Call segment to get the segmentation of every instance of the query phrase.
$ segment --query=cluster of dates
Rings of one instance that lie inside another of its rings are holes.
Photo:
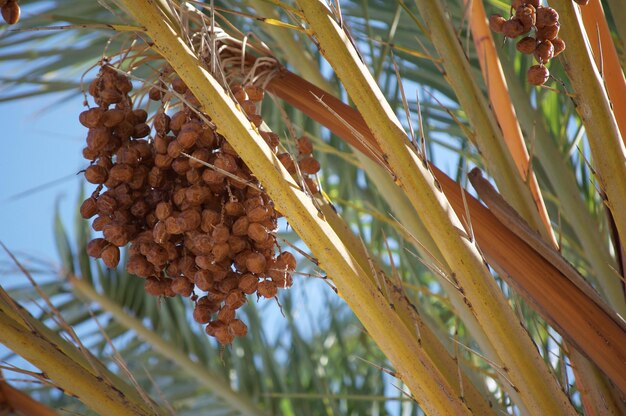
[[[104,65],[96,79],[90,84],[89,91],[97,105],[80,114],[80,122],[89,129],[83,154],[91,163],[84,173],[87,181],[98,186],[92,195],[84,201],[80,210],[83,218],[93,218],[92,227],[104,235],[89,242],[87,249],[89,256],[102,259],[107,267],[116,267],[120,260],[120,248],[128,245],[127,272],[145,279],[145,290],[153,296],[189,296],[195,303],[193,317],[198,323],[206,324],[205,331],[224,345],[247,333],[247,326],[236,317],[236,310],[246,303],[248,295],[256,293],[259,297],[274,298],[278,289],[292,286],[296,260],[292,253],[280,251],[274,234],[279,216],[271,199],[235,151],[216,130],[208,118],[197,110],[199,103],[181,79],[172,71],[165,71],[159,84],[149,90],[149,98],[162,104],[152,119],[144,109],[134,109],[129,94],[133,87],[126,75]],[[310,191],[317,192],[317,186],[312,176],[319,170],[319,163],[311,156],[312,146],[307,137],[298,138],[300,153],[297,163],[288,153],[276,154],[287,169],[293,172],[297,164]],[[263,124],[256,107],[263,97],[263,90],[253,85],[233,87],[233,93],[251,122],[259,127]],[[279,138],[274,132],[262,131],[262,136],[273,151],[278,152]],[[169,114],[163,109],[174,97],[178,103],[176,113]]]
[[[548,79],[550,74],[546,64],[565,50],[565,42],[558,37],[560,27],[559,16],[556,10],[550,7],[542,6],[540,0],[514,0],[512,6],[513,14],[508,20],[500,15],[492,15],[489,20],[490,26],[493,31],[512,39],[525,35],[527,35],[516,43],[517,50],[525,54],[532,54],[538,63],[528,68],[527,77],[530,84],[537,85],[543,85]],[[534,34],[530,35],[531,30],[534,30]]]

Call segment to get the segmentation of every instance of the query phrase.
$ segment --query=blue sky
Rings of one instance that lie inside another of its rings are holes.
[[[46,96],[0,104],[0,125],[3,131],[0,141],[2,148],[0,156],[0,239],[11,251],[57,262],[57,255],[53,233],[53,223],[55,204],[59,200],[61,212],[66,223],[71,223],[81,184],[81,175],[73,176],[87,165],[81,156],[86,130],[78,121],[78,115],[82,108],[82,98],[79,94],[68,100],[66,94],[52,94]],[[8,276],[1,274],[0,283],[4,280]],[[3,254],[0,259],[7,259]]]

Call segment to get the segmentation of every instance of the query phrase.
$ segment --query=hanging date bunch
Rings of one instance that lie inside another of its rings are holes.
[[[208,117],[197,110],[199,103],[184,83],[171,69],[163,69],[158,84],[149,89],[149,99],[160,104],[156,114],[149,119],[146,109],[134,108],[130,95],[133,85],[125,75],[105,65],[88,89],[97,106],[80,113],[80,122],[89,129],[83,155],[92,163],[85,171],[85,179],[98,187],[80,208],[83,218],[93,218],[92,227],[104,235],[89,242],[87,249],[89,256],[102,259],[107,267],[116,267],[120,259],[120,248],[128,246],[127,272],[144,279],[145,292],[155,296],[181,296],[190,298],[194,303],[193,318],[222,344],[230,344],[235,337],[247,334],[247,327],[236,315],[236,310],[246,303],[248,295],[256,293],[258,297],[273,298],[279,289],[292,286],[296,260],[290,252],[280,252],[274,233],[279,215],[271,199],[235,151],[216,130]],[[232,88],[233,94],[252,123],[260,127],[263,121],[256,110],[265,93],[260,87],[239,85]],[[308,139],[302,137],[298,165],[311,192],[317,191],[310,176],[319,170],[319,164],[310,160],[312,148]],[[274,152],[278,153],[279,137],[270,131],[261,131],[262,136]],[[277,155],[288,170],[293,171],[296,162],[287,152]]]
[[[530,67],[527,73],[527,78],[530,84],[537,85],[543,85],[548,79],[550,74],[546,65],[553,58],[557,56],[565,50],[565,42],[558,37],[560,27],[559,16],[556,10],[550,7],[542,6],[540,0],[514,0],[511,7],[512,13],[510,18],[506,19],[500,15],[492,15],[489,20],[490,26],[494,32],[503,34],[505,37],[513,39],[526,35],[516,43],[517,50],[525,54],[533,55],[538,64]]]

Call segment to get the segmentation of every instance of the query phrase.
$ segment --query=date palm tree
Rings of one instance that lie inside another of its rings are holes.
[[[31,394],[51,407],[104,414],[198,414],[239,412],[245,414],[509,414],[624,414],[626,350],[623,246],[620,239],[626,234],[626,121],[623,28],[617,24],[624,13],[618,2],[554,0],[532,8],[533,13],[558,13],[558,33],[567,48],[549,63],[550,78],[543,87],[530,84],[529,67],[545,69],[516,48],[516,41],[490,30],[487,14],[520,15],[509,3],[497,0],[450,2],[428,0],[351,2],[293,1],[195,2],[132,0],[79,2],[24,2],[23,31],[9,32],[0,41],[6,59],[28,61],[28,71],[2,81],[13,90],[4,88],[4,101],[57,91],[81,92],[81,79],[58,77],[59,69],[110,65],[135,79],[137,103],[172,70],[185,82],[198,106],[256,177],[290,227],[280,234],[303,258],[293,288],[279,296],[281,306],[250,300],[243,309],[250,333],[224,348],[209,339],[191,318],[192,303],[178,298],[156,299],[144,293],[143,282],[120,268],[110,270],[87,256],[90,224],[78,219],[72,239],[58,217],[56,229],[63,266],[57,278],[0,293],[0,342],[42,371],[26,373],[45,386]],[[289,173],[242,110],[229,86],[235,81],[253,83],[266,91],[262,114],[266,126],[280,135],[283,148],[295,153],[295,137],[311,136],[322,170],[315,190],[305,186],[302,175]],[[43,312],[18,305],[34,298],[46,301]],[[35,275],[14,258],[24,275]],[[539,38],[540,22],[529,26]],[[54,40],[65,41],[61,47],[48,47]],[[57,385],[65,395],[44,387]]]

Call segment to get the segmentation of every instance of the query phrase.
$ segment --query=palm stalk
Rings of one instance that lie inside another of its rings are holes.
[[[419,254],[425,259],[433,259],[437,261],[449,275],[449,268],[443,256],[429,232],[419,216],[416,216],[414,211],[408,199],[401,189],[397,187],[393,181],[389,176],[388,172],[360,152],[358,152],[359,162],[368,175],[373,184],[379,189],[385,189],[385,200],[393,212],[401,226],[407,230],[420,244],[412,243]],[[449,290],[450,297],[458,295],[456,290]]]
[[[580,19],[573,3],[568,0],[556,0],[551,4],[559,11],[562,37],[568,46],[561,58],[573,88],[573,99],[586,130],[597,181],[601,190],[606,194],[605,203],[611,212],[620,238],[626,237],[626,210],[622,209],[626,204],[626,182],[622,179],[626,177],[626,150],[602,80],[585,40]]]
[[[624,317],[626,313],[626,303],[621,287],[621,283],[615,271],[615,262],[608,250],[608,242],[603,240],[598,221],[592,216],[584,202],[574,175],[547,129],[545,123],[539,116],[538,112],[532,108],[528,96],[515,76],[512,63],[503,60],[503,67],[506,75],[511,96],[518,110],[518,118],[525,131],[534,133],[536,138],[534,144],[534,156],[539,161],[562,207],[561,214],[564,220],[572,225],[572,230],[583,249],[587,260],[591,264],[588,272],[592,280],[597,283],[604,297],[617,312]]]
[[[544,122],[536,117],[538,113],[531,107],[527,95],[516,78],[512,74],[511,65],[504,65],[508,76],[510,93],[519,111],[519,118],[526,131],[533,131],[536,138],[534,146],[535,157],[541,164],[542,169],[546,172],[546,178],[552,186],[561,206],[567,208],[560,211],[563,219],[573,225],[572,230],[583,249],[590,266],[588,271],[590,280],[597,284],[602,295],[616,312],[623,316],[626,306],[620,282],[613,267],[615,263],[608,251],[607,242],[603,241],[597,221],[589,212],[582,199],[573,173],[548,132]],[[618,401],[612,399],[612,389],[594,364],[573,347],[569,353],[574,367],[583,402],[589,414],[620,414]],[[606,409],[598,413],[590,412],[591,409]]]
[[[48,407],[41,403],[36,401],[25,393],[13,387],[5,381],[0,381],[0,400],[4,406],[8,406],[8,410],[16,412],[18,415],[41,416],[55,416],[58,414]]]
[[[581,289],[558,267],[547,260],[538,249],[536,243],[522,239],[502,223],[483,205],[470,195],[448,176],[432,165],[428,165],[457,216],[466,215],[471,221],[475,239],[486,258],[502,270],[504,278],[517,289],[526,300],[535,306],[544,319],[559,330],[562,336],[586,354],[622,389],[626,388],[621,355],[626,349],[626,336],[621,319],[608,312],[588,294],[588,290]],[[284,72],[268,84],[268,89],[298,108],[352,145],[361,149],[374,160],[382,163],[378,153],[383,153],[363,117],[355,110],[294,74]],[[307,94],[323,98],[323,103],[316,101],[307,101],[301,98]],[[431,221],[426,220],[423,224],[428,225]],[[355,138],[355,131],[359,138]]]
[[[433,262],[440,272],[435,274],[450,300],[455,312],[467,327],[472,337],[479,345],[484,355],[491,356],[497,355],[476,316],[465,307],[465,297],[449,280],[452,272],[445,258],[437,246],[432,236],[419,216],[415,215],[415,211],[407,197],[400,188],[396,186],[385,170],[378,166],[361,153],[359,157],[361,164],[367,172],[370,179],[379,189],[385,189],[385,198],[402,227],[411,235],[410,241],[421,256],[428,262]],[[500,384],[507,393],[512,396],[516,395],[516,391],[506,379],[499,377]]]
[[[355,49],[324,4],[316,0],[299,2],[312,32],[319,43],[321,51],[334,69],[352,99],[361,112],[377,143],[383,150],[382,159],[387,161],[395,176],[395,181],[403,190],[433,236],[453,272],[452,276],[466,297],[466,307],[478,317],[498,356],[490,358],[499,366],[518,391],[517,400],[531,412],[549,411],[555,414],[573,414],[574,410],[548,369],[526,333],[507,304],[487,269],[471,237],[463,236],[463,227],[426,164],[414,153],[400,124],[365,66],[359,58]]]
[[[589,2],[586,6],[581,9],[581,15],[587,37],[595,58],[596,67],[600,70],[606,89],[609,98],[612,104],[611,108],[613,112],[621,134],[622,140],[626,140],[626,79],[624,75],[604,12],[601,2],[597,0]]]
[[[297,186],[255,129],[220,85],[200,64],[191,51],[164,20],[159,9],[150,0],[136,1],[124,0],[123,4],[136,20],[146,28],[146,33],[152,40],[156,48],[185,82],[200,102],[203,110],[209,115],[220,131],[263,185],[279,210],[283,213],[316,257],[320,267],[332,277],[339,293],[351,307],[423,406],[431,414],[448,414],[451,410],[457,414],[468,414],[469,410],[431,361],[423,352],[415,338],[391,307],[388,302],[355,261],[329,224],[325,222],[312,202]]]
[[[8,332],[0,331],[0,342],[17,352],[40,369],[55,382],[59,378],[69,389],[72,381],[74,371],[78,372],[77,377],[92,377],[99,382],[93,386],[94,390],[101,387],[104,394],[108,394],[112,390],[117,392],[110,406],[125,406],[133,411],[137,409],[147,411],[153,407],[153,403],[146,400],[135,387],[128,384],[117,375],[111,372],[103,363],[99,361],[87,350],[81,346],[77,347],[68,342],[41,322],[35,318],[10,297],[8,293],[0,285],[0,310],[7,326],[13,328]],[[92,404],[99,406],[106,406],[109,399],[104,399],[100,394],[87,391],[87,395],[79,398],[84,403],[93,408]],[[23,273],[32,281],[32,277],[29,272],[1,242],[0,244],[19,269]],[[30,346],[24,351],[28,356],[22,354],[22,349],[13,349],[9,344],[13,345],[28,344],[30,336],[36,336],[40,344]],[[49,363],[48,351],[60,360],[60,367],[56,366],[56,362]],[[21,325],[25,333],[16,329],[15,324]],[[48,371],[48,364],[54,364],[52,372]],[[71,362],[69,366],[63,367],[64,362]],[[58,370],[58,375],[52,378],[52,373],[57,374]]]
[[[596,365],[585,356],[575,349],[570,349],[569,355],[572,362],[577,384],[581,395],[581,399],[586,415],[595,416],[607,415],[616,416],[622,415],[626,413],[626,403],[621,399],[622,394],[607,378]]]
[[[487,84],[491,106],[497,118],[521,174],[529,173],[528,179],[536,203],[545,210],[543,199],[537,200],[539,187],[533,171],[529,167],[529,159],[522,136],[522,132],[511,101],[512,97],[507,86],[501,64],[497,54],[493,37],[487,23],[487,18],[482,2],[471,2],[470,9],[470,26],[484,79]],[[588,389],[581,392],[583,402],[599,403],[605,401],[613,414],[616,409],[612,400],[605,400],[612,395],[606,385],[605,376],[580,353],[575,350],[571,357],[576,373],[577,379],[581,385],[593,385],[599,387],[592,389]],[[549,242],[556,248],[556,240],[549,223],[542,217],[548,233],[552,238]],[[616,298],[616,302],[624,299],[618,291],[612,293]],[[611,279],[612,282],[619,283],[616,279]],[[557,176],[564,176],[559,171]],[[527,99],[517,96],[526,102]],[[544,148],[550,145],[542,144]],[[623,301],[618,305],[623,306]],[[607,261],[605,257],[601,260]],[[608,267],[610,262],[604,266]],[[598,247],[594,251],[602,248]]]
[[[547,240],[556,245],[556,240],[539,187],[535,173],[531,167],[528,153],[517,117],[508,89],[492,35],[487,23],[487,18],[482,1],[474,1],[464,0],[465,5],[469,8],[469,24],[484,80],[487,86],[491,107],[500,127],[504,141],[516,165],[519,176],[527,183],[539,213],[541,223],[530,223],[535,229],[542,229],[542,234]],[[526,218],[527,222],[535,218]],[[503,190],[503,194],[508,194]]]
[[[521,135],[510,106],[499,109],[503,129],[507,129],[507,133],[504,137],[495,116],[489,109],[486,101],[476,82],[473,78],[469,62],[463,51],[458,38],[450,21],[445,15],[442,4],[436,1],[416,0],[416,4],[429,29],[429,37],[441,57],[445,78],[453,89],[473,129],[473,133],[469,138],[478,148],[488,169],[504,196],[526,221],[548,240],[555,241],[551,229],[550,222],[537,185],[532,176],[526,178],[531,169],[528,168],[528,157]],[[486,47],[478,49],[480,59],[487,60],[488,72],[498,71],[498,66],[493,54]],[[474,25],[479,18],[474,6],[470,23]],[[500,90],[497,84],[493,86],[488,82],[490,93]]]
[[[427,353],[436,363],[451,385],[459,384],[464,387],[458,394],[463,396],[469,407],[474,413],[487,414],[493,411],[476,390],[475,383],[469,381],[466,367],[460,371],[448,352],[451,346],[444,347],[433,333],[434,329],[422,320],[421,314],[415,314],[415,310],[406,297],[401,296],[401,288],[393,287],[392,292],[397,299],[389,299],[403,319],[408,328],[417,328],[419,335],[419,341],[424,347]],[[412,242],[422,257],[434,259],[448,277],[449,271],[444,259],[419,217],[415,216],[410,204],[400,188],[396,187],[387,172],[363,154],[357,151],[356,155],[362,168],[378,189],[387,189],[383,196],[403,226],[420,243]],[[292,37],[278,29],[269,25],[266,29],[283,50],[286,58],[306,79],[320,87],[328,84],[320,75],[319,70],[309,54],[303,53],[303,48],[294,46]],[[374,260],[370,258],[361,240],[357,239],[347,225],[323,199],[318,202],[326,218],[340,237],[355,259],[361,263],[361,267],[365,270],[371,267],[368,262],[373,264]],[[462,319],[471,329],[470,331],[480,343],[483,351],[491,352],[492,348],[488,344],[480,326],[473,315],[464,313],[462,296],[439,275],[435,274],[462,315]],[[254,0],[254,7],[264,15],[269,15],[274,9],[265,3]],[[382,278],[387,279],[380,267],[373,265],[377,270],[377,277],[371,276],[372,279]],[[508,383],[502,382],[503,388],[509,389]]]
[[[384,295],[425,352],[455,391],[456,397],[461,397],[471,411],[475,414],[487,415],[494,413],[493,398],[483,396],[467,373],[467,367],[460,366],[458,357],[452,357],[449,352],[452,348],[449,342],[442,342],[434,332],[433,328],[422,318],[419,305],[414,306],[405,294],[403,288],[396,282],[387,277],[382,269],[369,255],[362,241],[353,234],[346,224],[335,212],[329,204],[320,201],[322,212],[345,246],[349,248],[353,258],[360,263],[361,267],[372,270],[374,274],[369,277],[372,281]]]
[[[479,414],[487,414],[493,411],[476,390],[475,383],[468,380],[467,368],[459,370],[447,351],[451,349],[450,345],[444,346],[445,341],[439,341],[433,333],[435,329],[423,321],[417,305],[413,308],[406,297],[401,296],[401,288],[393,287],[392,292],[396,299],[390,299],[408,327],[418,329],[419,341],[424,347],[427,353],[436,363],[451,385],[459,384],[464,387],[462,392],[465,400],[472,411]],[[411,234],[414,246],[423,258],[435,260],[446,276],[450,274],[445,260],[419,217],[415,215],[411,206],[401,189],[395,186],[388,173],[358,150],[356,155],[362,168],[378,189],[387,189],[383,196],[404,228]],[[328,83],[318,77],[320,73],[312,61],[311,56],[302,52],[302,48],[293,46],[291,37],[273,27],[267,27],[269,34],[285,51],[286,58],[305,78],[318,86]],[[367,262],[375,262],[369,256],[361,240],[357,239],[347,225],[325,201],[318,201],[326,218],[345,244],[350,250],[353,258],[361,262],[361,267],[366,270],[370,267]],[[484,350],[490,353],[492,349],[474,316],[466,313],[460,293],[438,274],[434,274],[439,279],[465,323]],[[255,1],[253,6],[265,16],[274,10],[265,3]],[[374,266],[378,270],[377,275],[385,279],[384,273],[378,266]],[[511,388],[505,380],[501,380],[505,390]]]
[[[3,297],[0,301],[0,341],[10,349],[17,352],[25,359],[43,371],[44,377],[48,378],[57,386],[63,389],[66,394],[76,398],[101,414],[134,415],[161,414],[152,403],[148,403],[138,398],[137,394],[125,394],[130,388],[117,382],[117,377],[110,377],[110,372],[99,368],[97,373],[64,351],[74,350],[76,355],[81,354],[76,349],[56,334],[51,338],[33,328],[32,322],[37,321],[24,310],[16,311],[15,306],[7,302],[7,294],[2,290]]]

